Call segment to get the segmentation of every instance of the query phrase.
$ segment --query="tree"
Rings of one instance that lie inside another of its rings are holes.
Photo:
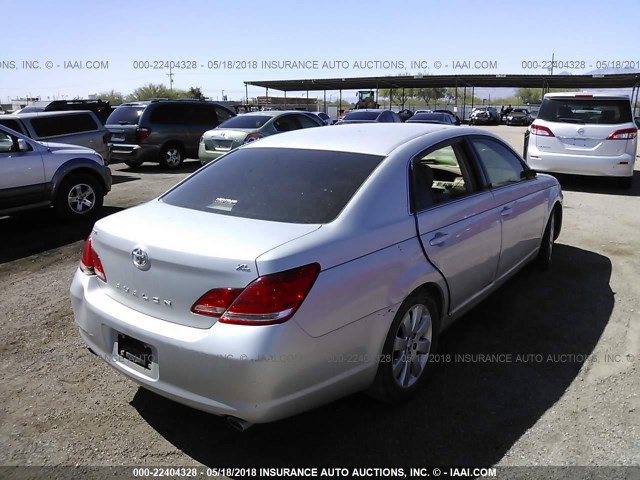
[[[163,84],[155,84],[149,83],[134,90],[131,94],[126,97],[127,101],[146,100],[157,98],[179,99],[190,98],[189,93],[183,90],[179,90],[177,89],[171,90]]]
[[[542,89],[523,88],[519,88],[516,95],[520,100],[522,104],[537,104],[541,103],[542,97]]]
[[[188,91],[189,97],[198,100],[204,100],[205,98],[201,90],[201,87],[190,87]]]
[[[446,92],[446,88],[439,87],[437,88],[424,88],[416,89],[416,97],[421,99],[426,102],[427,105],[429,105],[431,100],[435,101],[444,97]]]
[[[116,106],[124,103],[124,95],[120,92],[118,92],[112,89],[112,90],[99,93],[98,96],[99,99],[109,102],[111,106]]]

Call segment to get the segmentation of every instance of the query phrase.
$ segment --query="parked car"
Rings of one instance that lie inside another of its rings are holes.
[[[531,126],[526,160],[533,169],[547,172],[597,176],[616,177],[621,187],[628,188],[632,186],[637,147],[637,138],[638,128],[634,121],[629,97],[625,95],[599,94],[569,93],[549,93],[544,96],[538,116]]]
[[[456,125],[454,116],[443,113],[417,113],[406,122],[411,123],[429,123],[451,125]]]
[[[518,125],[527,126],[531,124],[532,120],[528,110],[523,108],[514,108],[510,113],[506,115],[505,119],[506,125]]]
[[[451,111],[450,110],[442,109],[436,109],[432,111],[435,113],[443,113],[448,115],[452,117],[455,125],[461,125],[461,121],[460,117]]]
[[[110,102],[98,99],[75,99],[73,100],[55,100],[44,106],[36,106],[30,105],[25,107],[14,113],[30,113],[56,111],[67,111],[88,110],[93,112],[103,125],[105,123],[109,116],[115,108],[110,106]]]
[[[414,115],[414,112],[408,109],[404,109],[398,112],[398,116],[400,117],[401,121],[405,122],[409,119]]]
[[[72,111],[62,112],[53,112],[27,113],[3,115],[0,119],[0,124],[35,140],[75,145],[92,149],[99,153],[108,163],[109,155],[107,143],[108,132],[93,112],[89,111]]]
[[[354,110],[347,113],[342,120],[340,124],[359,123],[373,123],[377,122],[388,123],[401,123],[402,121],[398,115],[398,114],[390,110],[376,109],[361,109],[359,110]]]
[[[179,168],[185,158],[198,158],[199,140],[204,132],[216,127],[224,121],[236,116],[234,112],[221,105],[211,102],[192,100],[153,100],[149,101],[126,103],[118,106],[108,119],[106,126],[110,133],[110,145],[111,159],[122,161],[131,168],[135,168],[146,162],[158,162],[167,168],[174,169]]]
[[[500,114],[495,108],[491,107],[475,107],[472,112],[469,121],[469,125],[478,125],[482,124],[487,125],[495,125],[500,124]]]
[[[93,150],[72,145],[35,141],[27,136],[0,125],[0,216],[8,215],[31,209],[53,206],[58,215],[66,219],[80,219],[92,217],[102,205],[104,196],[110,191],[112,182],[110,169],[106,166],[101,156]]]
[[[333,124],[333,120],[331,118],[327,113],[323,112],[319,111],[321,112],[307,112],[319,117],[324,123],[326,125],[331,125]]]
[[[320,117],[309,112],[293,111],[263,111],[248,113],[228,119],[217,128],[208,131],[203,134],[200,140],[198,155],[202,165],[242,145],[256,141],[268,136],[289,131],[326,125]]]
[[[467,127],[443,128],[438,125],[398,124],[356,124],[335,128],[309,128],[266,138],[237,149],[204,167],[159,198],[99,220],[94,226],[71,286],[72,305],[80,335],[89,348],[112,367],[149,390],[195,408],[226,417],[235,426],[245,430],[251,423],[275,421],[363,389],[387,401],[404,401],[422,387],[431,371],[440,333],[532,260],[548,269],[562,220],[562,190],[554,177],[534,173],[510,147],[494,134]]]

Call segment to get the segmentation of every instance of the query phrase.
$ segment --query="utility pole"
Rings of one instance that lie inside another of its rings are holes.
[[[170,83],[170,91],[172,91],[173,79],[173,75],[174,75],[172,71],[172,67],[171,64],[169,70],[171,71],[167,74],[165,74],[169,77]]]
[[[550,73],[551,77],[553,75],[554,61],[554,55],[556,54],[552,53],[552,56],[550,69]]]

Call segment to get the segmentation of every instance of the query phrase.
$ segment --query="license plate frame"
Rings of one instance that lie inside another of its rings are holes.
[[[148,344],[129,336],[118,332],[117,339],[116,351],[121,358],[125,359],[146,370],[151,371],[151,365],[153,362],[152,348]]]

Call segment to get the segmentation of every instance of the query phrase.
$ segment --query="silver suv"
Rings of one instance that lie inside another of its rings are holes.
[[[94,113],[90,111],[54,111],[48,112],[23,113],[10,115],[3,115],[0,119],[0,124],[35,140],[44,141],[50,141],[80,146],[92,149],[99,153],[103,158],[107,158],[108,154],[107,142],[108,138],[108,132]]]
[[[52,206],[60,216],[66,219],[90,218],[102,205],[104,196],[110,191],[112,182],[111,173],[101,156],[93,150],[87,148],[64,144],[37,142],[26,136],[0,125],[0,216],[7,215],[34,208]]]

